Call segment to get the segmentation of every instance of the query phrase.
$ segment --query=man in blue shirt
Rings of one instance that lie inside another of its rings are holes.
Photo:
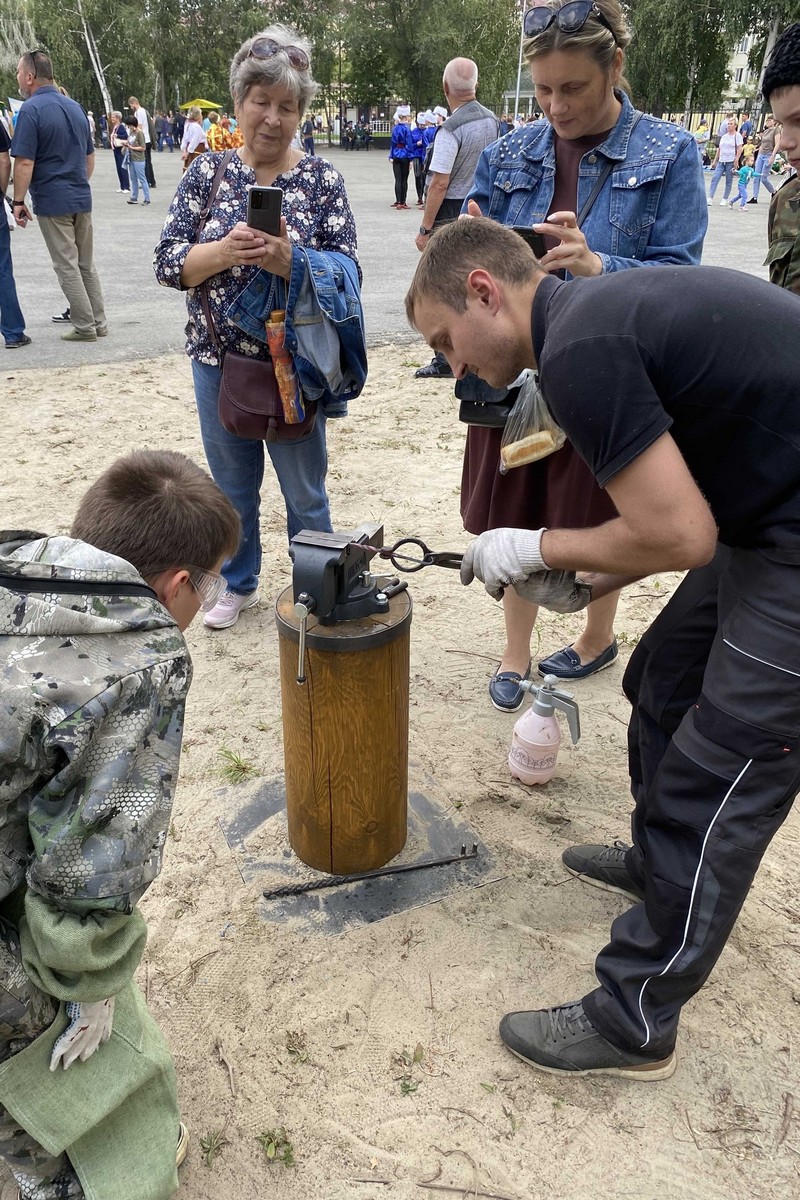
[[[94,168],[94,146],[86,113],[74,100],[62,95],[54,85],[51,61],[45,51],[35,50],[24,54],[18,63],[17,76],[20,94],[25,101],[18,114],[10,153],[15,157],[13,212],[17,224],[24,228],[36,214],[53,266],[67,300],[73,329],[61,336],[64,341],[93,342],[107,334],[103,294],[93,260],[92,200],[89,180]],[[30,188],[33,213],[25,201]]]

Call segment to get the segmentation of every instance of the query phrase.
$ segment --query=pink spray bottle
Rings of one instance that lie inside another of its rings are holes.
[[[580,738],[580,722],[578,706],[571,693],[557,690],[555,686],[559,681],[556,676],[548,675],[541,684],[522,680],[519,687],[532,695],[532,704],[515,724],[508,760],[511,774],[527,785],[542,784],[550,780],[555,772],[562,736],[555,708],[560,709],[566,716],[573,743],[577,744]]]

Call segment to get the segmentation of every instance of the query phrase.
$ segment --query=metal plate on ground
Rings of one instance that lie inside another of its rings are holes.
[[[464,844],[469,852],[475,844],[478,856],[464,861],[346,883],[259,902],[260,915],[268,922],[290,922],[292,926],[337,935],[352,926],[371,923],[388,916],[442,900],[460,891],[480,887],[501,877],[491,854],[438,785],[415,764],[409,764],[408,837],[404,850],[389,865],[419,863],[459,854]],[[245,884],[258,880],[263,891],[330,878],[301,862],[289,846],[283,778],[223,789],[229,810],[219,823]]]

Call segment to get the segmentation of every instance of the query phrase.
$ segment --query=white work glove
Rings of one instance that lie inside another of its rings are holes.
[[[506,587],[512,585],[522,598],[556,612],[565,613],[579,611],[591,602],[592,590],[590,585],[577,581],[574,572],[550,569],[541,554],[541,541],[544,529],[533,531],[505,528],[499,528],[482,533],[468,548],[463,558],[460,575],[462,583],[467,585],[476,577],[483,582],[488,593],[495,599],[500,599]]]
[[[54,1045],[50,1062],[50,1070],[55,1071],[61,1063],[65,1071],[77,1058],[85,1062],[111,1035],[115,1000],[113,996],[102,1001],[91,1003],[69,1002],[65,1005],[69,1023]]]
[[[548,567],[541,554],[541,540],[545,529],[534,531],[510,528],[498,528],[482,533],[471,543],[463,557],[460,573],[462,584],[467,585],[476,577],[483,582],[488,593],[495,599],[499,600],[507,586],[523,582],[531,573],[547,571]]]

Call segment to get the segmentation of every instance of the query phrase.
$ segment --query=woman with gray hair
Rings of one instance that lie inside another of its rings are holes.
[[[187,290],[187,343],[205,452],[214,479],[237,508],[244,532],[239,551],[223,569],[229,588],[204,619],[207,626],[221,630],[235,624],[242,610],[256,605],[261,558],[259,516],[265,440],[233,433],[221,423],[218,409],[225,354],[269,360],[264,321],[272,310],[285,308],[287,336],[296,300],[309,295],[335,309],[333,322],[315,327],[336,339],[334,368],[320,375],[316,421],[310,434],[293,441],[265,441],[285,503],[289,539],[302,529],[332,530],[325,482],[327,470],[326,417],[346,415],[346,401],[361,390],[366,373],[355,226],[341,175],[327,162],[292,147],[293,136],[317,89],[310,71],[310,44],[285,26],[274,25],[245,42],[235,54],[230,68],[230,88],[244,144],[234,151],[202,154],[187,170],[172,201],[155,254],[155,272],[161,285]],[[280,230],[276,237],[246,225],[248,190],[255,185],[283,190]],[[305,370],[314,356],[303,349],[295,364],[307,399]],[[297,326],[297,338],[312,336],[306,321]],[[331,284],[324,289],[317,286],[323,275]]]

